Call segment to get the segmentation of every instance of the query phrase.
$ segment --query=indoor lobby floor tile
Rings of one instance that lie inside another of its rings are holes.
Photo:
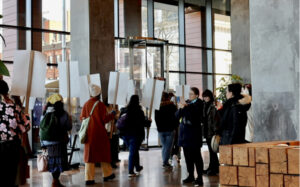
[[[188,185],[182,185],[181,181],[187,176],[185,164],[184,159],[181,160],[181,164],[177,164],[177,162],[173,161],[174,166],[173,170],[163,170],[161,162],[161,149],[150,149],[150,151],[140,151],[141,163],[144,167],[144,169],[139,177],[129,179],[127,175],[128,173],[128,152],[121,152],[119,157],[122,160],[119,165],[119,168],[115,170],[116,177],[113,181],[109,182],[103,182],[102,173],[100,168],[96,168],[96,184],[91,186],[92,187],[151,187],[166,187],[189,186],[193,186],[192,184]],[[50,187],[51,185],[52,178],[51,174],[47,172],[41,173],[37,171],[36,166],[36,160],[30,161],[31,170],[31,178],[27,180],[27,184],[21,187]],[[78,187],[85,186],[84,173],[84,167],[80,166],[78,170],[67,171],[62,174],[60,178],[62,183],[67,186],[72,187]],[[219,187],[219,179],[217,176],[213,177],[203,176],[204,184],[205,187]],[[208,156],[208,152],[205,146],[202,150],[202,154],[204,158],[205,168],[207,167]]]

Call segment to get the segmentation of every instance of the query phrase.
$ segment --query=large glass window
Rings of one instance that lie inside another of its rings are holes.
[[[167,40],[171,43],[179,43],[179,37],[178,16],[178,5],[173,5],[155,2],[154,3],[154,36],[157,38]]]
[[[70,31],[70,0],[41,0],[41,15],[35,6],[35,11],[29,12],[26,11],[26,1],[8,0],[0,0],[0,14],[3,15],[3,19],[0,19],[0,23],[4,25],[9,25],[10,29],[5,26],[1,26],[0,33],[4,36],[6,43],[6,47],[2,41],[0,47],[0,56],[1,60],[8,62],[7,65],[10,71],[11,77],[4,77],[10,85],[10,80],[13,74],[13,59],[14,51],[20,49],[32,49],[41,51],[45,55],[49,65],[47,69],[47,80],[56,80],[58,77],[57,63],[65,61],[70,58],[70,34],[66,33]],[[31,25],[27,25],[32,21],[29,17],[35,16],[35,22]],[[19,26],[27,27],[27,30],[22,30]],[[40,26],[38,23],[38,15],[41,18]],[[39,31],[33,29],[43,29]]]
[[[142,0],[142,5],[141,9],[142,13],[141,12],[142,16],[142,37],[147,37],[148,35],[148,22],[147,18],[148,20],[147,11],[147,0]]]
[[[226,0],[154,0],[152,1],[142,0],[141,5],[142,37],[148,37],[148,31],[154,31],[154,38],[168,41],[163,48],[169,48],[165,53],[163,61],[164,69],[164,77],[167,81],[166,85],[169,90],[175,90],[176,86],[180,84],[189,84],[187,85],[198,87],[201,92],[206,89],[215,89],[219,84],[221,78],[230,76],[232,63],[231,52],[230,1]],[[156,76],[152,73],[159,73],[162,67],[158,66],[156,60],[161,58],[161,54],[159,49],[155,47],[141,47],[134,49],[133,57],[130,57],[130,50],[127,48],[122,48],[120,44],[121,40],[117,40],[118,42],[116,50],[116,61],[117,69],[121,71],[129,71],[130,59],[134,61],[134,72],[139,72],[141,81],[146,78]],[[119,37],[124,37],[124,19],[122,7],[124,6],[124,0],[119,0],[119,6]],[[156,145],[157,135],[152,131],[156,129],[151,129],[150,133],[150,145]],[[145,48],[148,49],[144,54]],[[141,63],[145,61],[149,63]],[[152,15],[154,17],[147,17]]]
[[[125,37],[125,24],[124,9],[124,0],[119,0],[119,11],[118,9],[119,13],[119,37]]]
[[[201,1],[195,1],[187,2],[186,0],[185,5],[185,39],[186,45],[198,46],[202,46],[202,40],[203,20],[205,20],[205,14],[203,14],[204,10],[203,2]]]
[[[218,14],[214,13],[214,47],[218,49],[229,50],[231,50],[231,27],[230,16]],[[227,74],[231,74],[232,59],[232,55],[230,51],[226,51],[216,50],[214,53],[215,67],[215,71],[216,73]],[[215,80],[216,87],[219,87],[220,85],[219,81],[220,77],[219,75]]]
[[[70,0],[42,0],[42,28],[45,29],[53,30],[70,31]]]

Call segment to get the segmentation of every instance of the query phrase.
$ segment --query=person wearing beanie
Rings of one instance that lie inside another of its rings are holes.
[[[85,177],[86,185],[91,185],[95,184],[95,163],[101,163],[101,167],[103,172],[104,177],[104,181],[108,181],[113,179],[116,177],[113,173],[111,165],[111,161],[110,140],[105,128],[105,124],[114,119],[116,112],[112,111],[109,115],[107,112],[106,107],[103,102],[100,101],[101,89],[99,86],[93,84],[89,85],[90,98],[84,105],[81,113],[80,120],[90,117],[89,125],[87,132],[87,139],[84,146]],[[93,112],[90,116],[90,114],[93,108],[94,108]]]
[[[0,96],[4,98],[0,103],[0,167],[1,165],[0,176],[1,186],[8,186],[12,187],[17,186],[16,183],[17,171],[19,159],[19,153],[21,149],[21,142],[18,136],[26,132],[30,128],[29,124],[25,124],[22,118],[21,112],[17,108],[15,104],[10,100],[8,96],[9,88],[7,84],[4,80],[0,80]]]
[[[68,144],[68,133],[72,128],[72,122],[70,117],[68,113],[64,110],[63,97],[58,94],[53,94],[47,99],[47,103],[44,111],[40,125],[40,129],[39,136],[40,134],[41,144],[42,148],[47,149],[48,153],[48,171],[52,173],[53,180],[52,183],[52,187],[61,187],[65,186],[60,183],[59,178],[62,172],[68,169],[67,142]]]

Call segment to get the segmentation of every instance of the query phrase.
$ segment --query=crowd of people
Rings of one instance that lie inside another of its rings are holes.
[[[219,162],[217,154],[211,144],[215,135],[221,135],[220,145],[237,144],[251,142],[253,138],[253,129],[251,105],[251,85],[244,85],[236,83],[228,85],[226,95],[227,101],[221,105],[217,104],[212,91],[206,90],[201,94],[198,88],[192,87],[189,92],[189,99],[177,98],[171,93],[163,92],[160,108],[155,111],[155,121],[162,149],[162,168],[169,169],[173,167],[170,161],[173,155],[177,155],[178,162],[181,160],[180,151],[182,147],[188,174],[187,178],[182,181],[184,184],[193,183],[197,186],[203,185],[202,174],[211,176],[219,174]],[[85,181],[86,185],[95,184],[95,165],[100,162],[102,170],[104,182],[112,180],[116,177],[112,169],[117,167],[119,146],[119,137],[123,140],[129,151],[128,164],[128,177],[137,177],[143,169],[140,161],[139,150],[146,136],[145,129],[151,127],[152,119],[146,115],[140,104],[140,98],[136,95],[132,96],[127,106],[119,110],[108,104],[100,101],[101,95],[101,87],[94,85],[89,85],[91,97],[83,106],[80,119],[90,118],[87,134],[87,138],[84,145]],[[19,167],[21,159],[19,155],[22,150],[27,154],[32,154],[26,144],[28,140],[26,133],[30,128],[29,118],[22,109],[22,105],[18,99],[11,99],[8,94],[9,90],[5,81],[0,80],[0,92],[1,96],[0,109],[0,166],[6,166],[7,170],[1,170],[0,177],[8,186],[17,186],[21,184],[17,179],[21,169]],[[44,109],[40,130],[41,147],[48,150],[48,171],[52,173],[53,179],[52,187],[63,187],[59,180],[60,174],[68,168],[67,155],[68,131],[72,130],[72,123],[69,115],[64,109],[63,98],[58,94],[53,94],[47,99],[47,103]],[[209,154],[209,166],[205,171],[201,151],[204,138],[208,146]],[[193,175],[196,167],[197,176]]]

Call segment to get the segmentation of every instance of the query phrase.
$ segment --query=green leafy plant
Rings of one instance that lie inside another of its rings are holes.
[[[243,84],[243,80],[240,76],[236,75],[233,75],[229,77],[222,77],[220,81],[220,87],[216,88],[217,94],[217,100],[223,102],[221,103],[225,103],[227,99],[226,98],[226,90],[228,85],[234,83],[238,83]]]
[[[9,76],[10,76],[9,72],[7,68],[3,62],[4,61],[0,60],[0,75]],[[2,34],[0,34],[0,36],[3,42],[5,47],[6,47],[6,43],[4,38]],[[4,18],[2,17],[4,16],[0,15],[0,19]]]

